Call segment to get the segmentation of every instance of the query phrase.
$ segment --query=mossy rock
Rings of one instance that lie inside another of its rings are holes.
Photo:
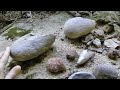
[[[9,29],[7,33],[3,34],[3,36],[6,36],[7,41],[9,39],[14,40],[18,37],[24,36],[25,35],[31,32],[33,30],[27,30],[15,27],[13,27]]]

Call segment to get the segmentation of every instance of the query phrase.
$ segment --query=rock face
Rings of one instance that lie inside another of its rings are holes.
[[[97,65],[93,72],[93,75],[98,79],[117,79],[118,75],[118,73],[116,69],[111,66],[104,64],[105,65],[100,64],[102,65]]]
[[[50,58],[47,63],[47,67],[46,65],[48,71],[52,73],[56,73],[65,71],[66,69],[66,68],[62,59],[58,57],[53,57],[55,58]]]
[[[73,74],[67,79],[96,79],[94,75],[90,73],[86,72],[77,72]]]
[[[89,33],[95,28],[96,22],[93,20],[85,18],[80,17],[77,17],[70,19],[65,23],[63,28],[65,36],[69,38],[74,39],[85,35]]]
[[[20,38],[14,42],[11,46],[11,53],[10,53],[12,58],[19,61],[24,61],[32,59],[38,56],[46,51],[51,47],[55,40],[55,36],[51,34],[46,35],[42,35],[42,36],[39,34],[29,33],[31,34],[28,34]]]

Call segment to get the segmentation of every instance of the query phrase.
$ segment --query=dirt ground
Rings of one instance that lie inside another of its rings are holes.
[[[21,65],[22,69],[22,71],[19,75],[14,78],[17,79],[63,79],[67,77],[68,77],[69,74],[76,71],[84,71],[91,72],[91,74],[93,69],[96,65],[101,64],[110,64],[114,67],[118,69],[120,73],[120,59],[119,59],[115,61],[108,58],[105,53],[99,53],[95,52],[95,54],[94,58],[93,58],[84,65],[80,67],[76,67],[77,57],[76,60],[72,61],[71,62],[66,59],[66,51],[71,47],[75,47],[78,53],[79,54],[85,47],[85,46],[79,39],[73,40],[71,40],[65,37],[63,29],[62,29],[65,22],[69,19],[73,17],[73,16],[68,13],[64,11],[62,11],[50,15],[46,17],[41,19],[42,18],[27,19],[26,21],[25,19],[17,21],[13,26],[15,26],[19,28],[30,30],[32,30],[32,32],[39,33],[42,35],[47,34],[53,34],[57,35],[56,39],[51,49],[46,52],[42,55],[32,60],[24,62],[20,62],[12,60],[11,58],[9,59],[8,68],[12,68],[13,66],[18,64]],[[48,59],[52,57],[60,57],[63,59],[67,70],[65,72],[57,74],[52,74],[47,71],[46,64]],[[8,29],[0,35],[0,52],[4,50],[5,50],[6,47],[11,45],[15,40],[7,39],[6,40],[6,36],[3,35],[9,31],[9,29]],[[19,38],[18,36],[17,40]]]

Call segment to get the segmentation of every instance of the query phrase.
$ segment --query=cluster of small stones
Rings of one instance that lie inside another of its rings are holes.
[[[89,40],[85,41],[86,45],[91,41],[91,44],[95,46],[95,48],[105,47],[106,48],[109,50],[107,54],[109,58],[114,59],[118,58],[118,54],[116,51],[116,49],[110,49],[106,46],[104,44],[104,39],[105,35],[106,37],[108,36],[104,34],[110,30],[108,30],[104,29],[106,28],[105,25],[103,29],[95,30],[97,23],[93,20],[85,18],[79,17],[74,17],[65,22],[63,29],[64,31],[65,36],[70,39],[76,39],[82,37],[86,35],[86,37],[91,34],[90,38],[88,37]],[[30,34],[22,37],[15,42],[13,44],[11,47],[11,56],[16,60],[20,61],[24,61],[32,59],[40,55],[49,49],[55,41],[55,36],[51,34],[43,36],[38,35],[40,34],[34,35]],[[78,72],[71,75],[68,79],[96,79],[94,78],[101,79],[117,79],[118,77],[118,73],[116,69],[111,66],[107,65],[98,65],[100,66],[96,66],[93,72],[94,73],[84,72]],[[49,59],[47,64],[46,66],[48,71],[52,73],[57,73],[61,71],[65,71],[66,69],[66,67],[62,58],[56,57],[54,57]],[[90,58],[96,54],[91,51],[87,50],[83,50],[80,54],[77,62],[75,63],[79,65],[86,63],[88,60],[92,59]],[[75,60],[78,55],[78,54],[75,49],[76,48],[71,48],[67,51],[66,55],[66,59],[67,59],[70,61]],[[108,29],[112,30],[111,27],[111,26],[106,29]]]

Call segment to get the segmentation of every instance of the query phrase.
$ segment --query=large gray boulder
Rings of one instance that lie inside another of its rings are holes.
[[[76,18],[72,18],[65,22],[65,23],[63,28],[65,36],[71,39],[74,39],[85,35],[89,33],[95,28],[96,24],[97,23],[93,20],[85,18],[79,17],[74,17]]]
[[[40,34],[39,34],[32,33],[28,34],[20,38],[14,42],[11,46],[11,52],[10,54],[13,59],[19,61],[25,61],[30,60],[38,56],[46,51],[51,47],[55,40],[55,35],[52,34],[44,35],[41,36]]]

